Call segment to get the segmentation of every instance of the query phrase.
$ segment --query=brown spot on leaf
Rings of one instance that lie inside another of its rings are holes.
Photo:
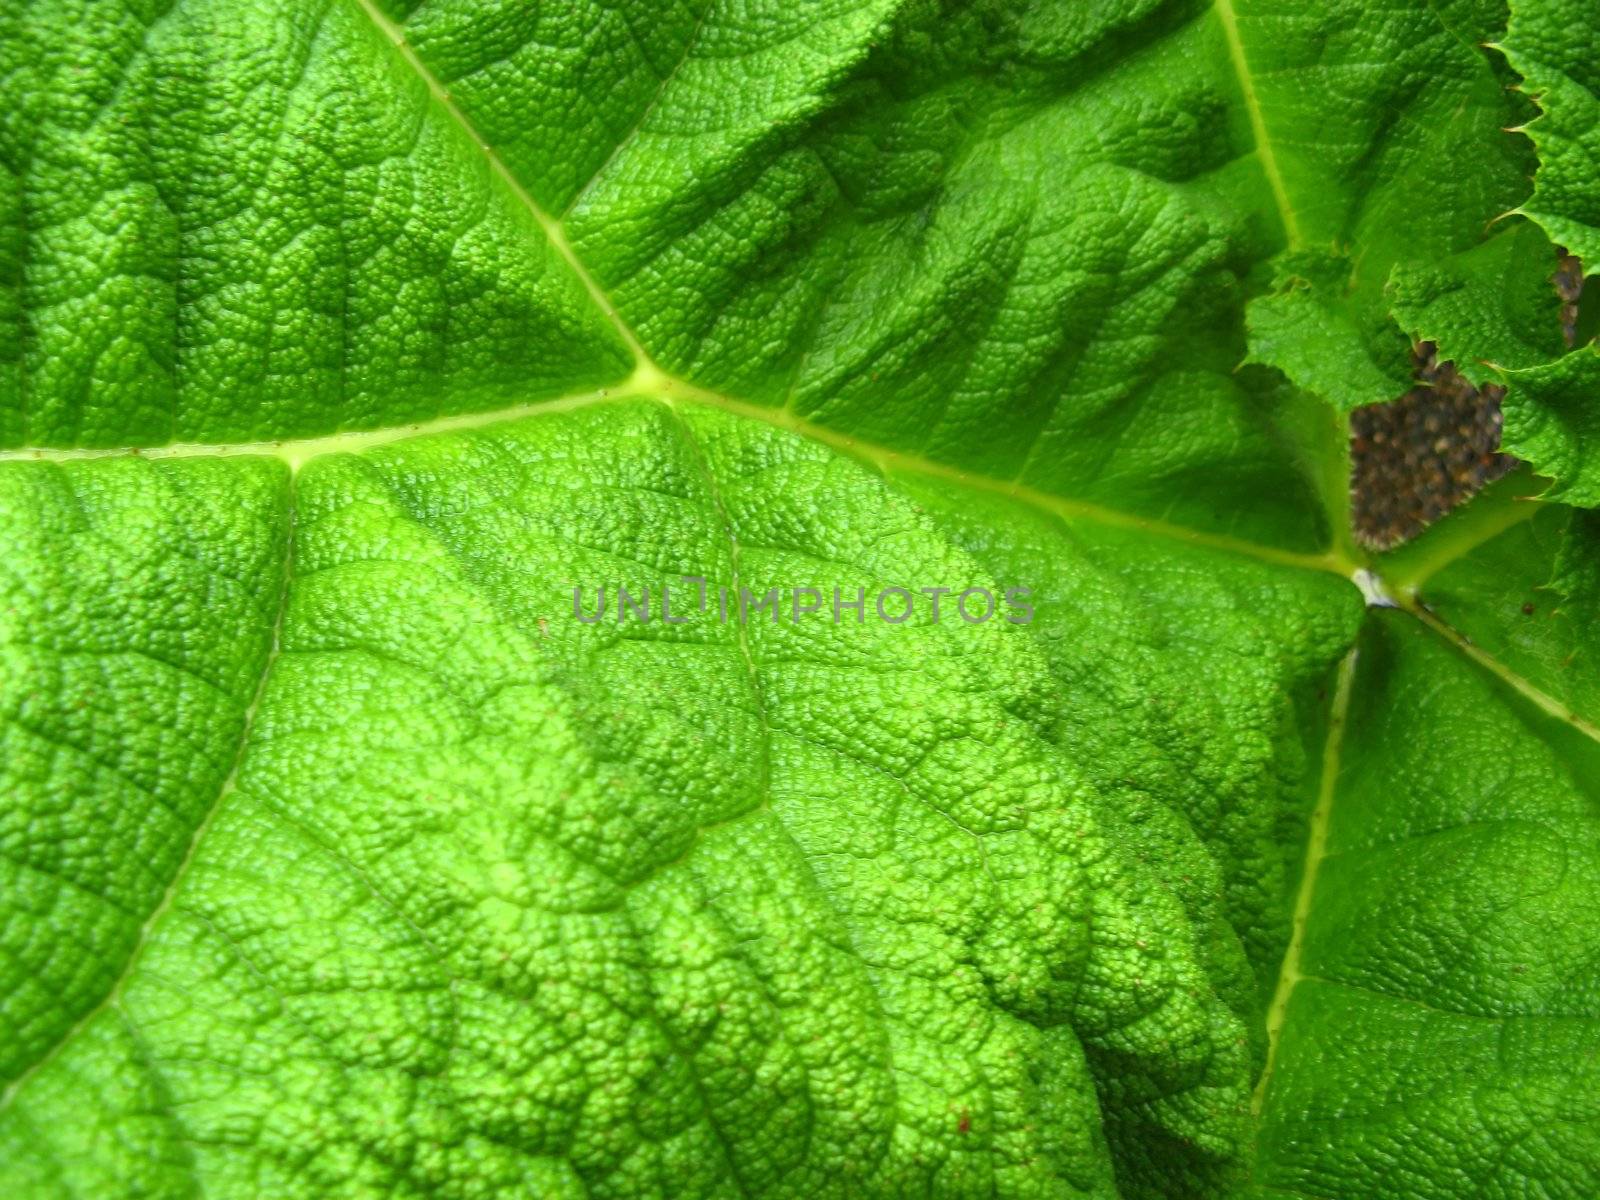
[[[1517,465],[1515,457],[1498,452],[1502,422],[1500,403],[1505,390],[1494,383],[1477,389],[1448,362],[1438,362],[1433,343],[1419,343],[1414,352],[1416,386],[1393,402],[1357,409],[1351,416],[1351,481],[1352,521],[1357,541],[1374,550],[1388,550],[1411,539]]]

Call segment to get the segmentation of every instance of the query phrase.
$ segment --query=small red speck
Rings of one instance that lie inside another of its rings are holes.
[[[964,1109],[960,1112],[957,1126],[959,1134],[965,1135],[970,1131],[971,1125],[971,1121],[970,1114]]]
[[[1532,615],[1535,611],[1535,607],[1533,603],[1529,602],[1521,605],[1521,610],[1524,615]]]

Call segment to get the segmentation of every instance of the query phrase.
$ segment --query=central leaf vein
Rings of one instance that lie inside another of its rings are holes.
[[[506,165],[495,149],[483,138],[454,101],[449,92],[422,61],[405,37],[404,31],[380,11],[372,0],[355,0],[378,29],[393,45],[400,56],[426,85],[433,99],[486,157],[491,169],[515,199],[536,221],[551,246],[578,280],[641,366],[650,364],[650,359],[635,333],[622,319],[610,299],[572,247],[560,221],[542,208]]]
[[[1328,832],[1339,779],[1342,747],[1350,707],[1358,650],[1353,646],[1341,661],[1330,707],[1316,804],[1310,818],[1303,869],[1292,918],[1291,934],[1267,1016],[1268,1055],[1252,1098],[1252,1111],[1259,1116],[1264,1106],[1279,1051],[1287,1009],[1297,984],[1307,977],[1302,970],[1304,947],[1320,865],[1326,856]]]
[[[1214,8],[1226,39],[1230,60],[1240,87],[1241,95],[1248,115],[1260,165],[1273,196],[1291,249],[1301,245],[1302,234],[1281,173],[1256,92],[1254,78],[1245,53],[1232,0],[1215,0]]]

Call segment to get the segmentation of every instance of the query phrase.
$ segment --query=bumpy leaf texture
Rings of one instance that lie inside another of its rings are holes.
[[[1591,262],[1600,204],[1594,129],[1600,13],[1576,0],[1426,0],[786,0],[21,0],[0,11],[0,1195],[26,1197],[1595,1197],[1600,1178],[1600,534],[1596,351],[1562,339],[1554,244]],[[1346,413],[1409,389],[1412,338],[1432,339],[1475,382],[1505,385],[1507,444],[1542,474],[1520,471],[1392,556],[1361,552],[1348,530]],[[955,605],[971,589],[1030,594],[977,622]],[[617,588],[652,595],[652,621],[618,615]]]

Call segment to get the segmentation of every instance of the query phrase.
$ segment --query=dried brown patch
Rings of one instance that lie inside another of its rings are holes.
[[[1351,420],[1351,480],[1352,522],[1357,540],[1371,550],[1387,550],[1408,541],[1517,465],[1515,457],[1499,452],[1504,388],[1490,383],[1479,390],[1457,372],[1452,362],[1438,362],[1433,343],[1420,343],[1414,352],[1416,386],[1396,401],[1355,410]]]
[[[1583,268],[1580,259],[1561,250],[1558,266],[1552,280],[1555,289],[1562,302],[1560,312],[1560,321],[1566,345],[1570,348],[1576,345],[1581,298],[1584,286]]]

